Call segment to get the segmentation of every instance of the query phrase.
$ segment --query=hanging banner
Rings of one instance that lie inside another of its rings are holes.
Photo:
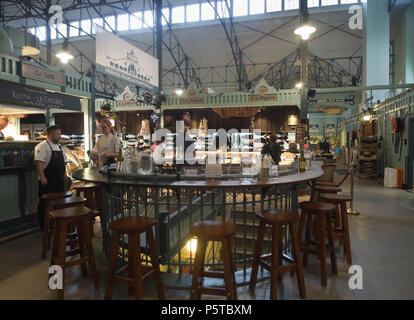
[[[132,84],[153,91],[158,91],[159,82],[158,75],[158,59],[138,48],[128,42],[96,25],[95,24],[96,32],[96,70]]]

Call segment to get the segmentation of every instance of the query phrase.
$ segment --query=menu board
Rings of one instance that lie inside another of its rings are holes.
[[[306,130],[305,126],[297,126],[296,129],[296,143],[299,144],[304,144],[305,142],[306,134]]]

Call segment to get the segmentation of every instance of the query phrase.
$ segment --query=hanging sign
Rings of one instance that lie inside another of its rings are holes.
[[[160,114],[158,113],[152,113],[150,117],[151,122],[154,123],[158,122],[160,117]]]
[[[4,103],[14,104],[44,109],[49,108],[77,111],[81,111],[80,98],[73,96],[39,89],[22,85],[7,81],[0,80],[0,90],[1,94],[0,101]]]
[[[96,32],[96,70],[140,87],[153,91],[157,91],[159,86],[158,71],[158,60],[144,51],[134,46],[130,43],[96,25],[95,24]]]
[[[65,76],[63,73],[52,71],[27,63],[22,63],[22,76],[24,77],[33,79],[38,80],[44,82],[50,83],[55,85],[64,86],[66,85]]]

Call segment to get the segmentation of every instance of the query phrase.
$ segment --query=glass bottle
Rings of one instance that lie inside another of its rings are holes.
[[[124,159],[123,155],[122,154],[122,144],[119,148],[119,150],[118,154],[116,158],[117,166],[117,170],[118,172],[122,171],[122,166]]]
[[[299,171],[302,173],[306,171],[306,159],[304,155],[304,152],[303,147],[302,145],[300,149],[299,166]]]

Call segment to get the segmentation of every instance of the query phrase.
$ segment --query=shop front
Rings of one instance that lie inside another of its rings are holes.
[[[0,216],[0,239],[32,228],[37,226],[37,178],[33,160],[35,147],[45,136],[45,130],[48,125],[59,124],[62,114],[78,115],[83,116],[83,105],[87,105],[87,99],[76,96],[53,91],[49,89],[21,84],[10,81],[0,80],[0,113],[2,124],[1,128],[3,138],[0,142],[0,184],[2,209]],[[83,141],[76,142],[72,135],[72,131],[63,130],[62,144],[70,162],[68,169],[68,173],[81,166],[78,155],[83,153],[78,149],[83,149]],[[84,129],[80,127],[77,133],[82,134]],[[75,128],[78,123],[74,122],[70,128]]]

